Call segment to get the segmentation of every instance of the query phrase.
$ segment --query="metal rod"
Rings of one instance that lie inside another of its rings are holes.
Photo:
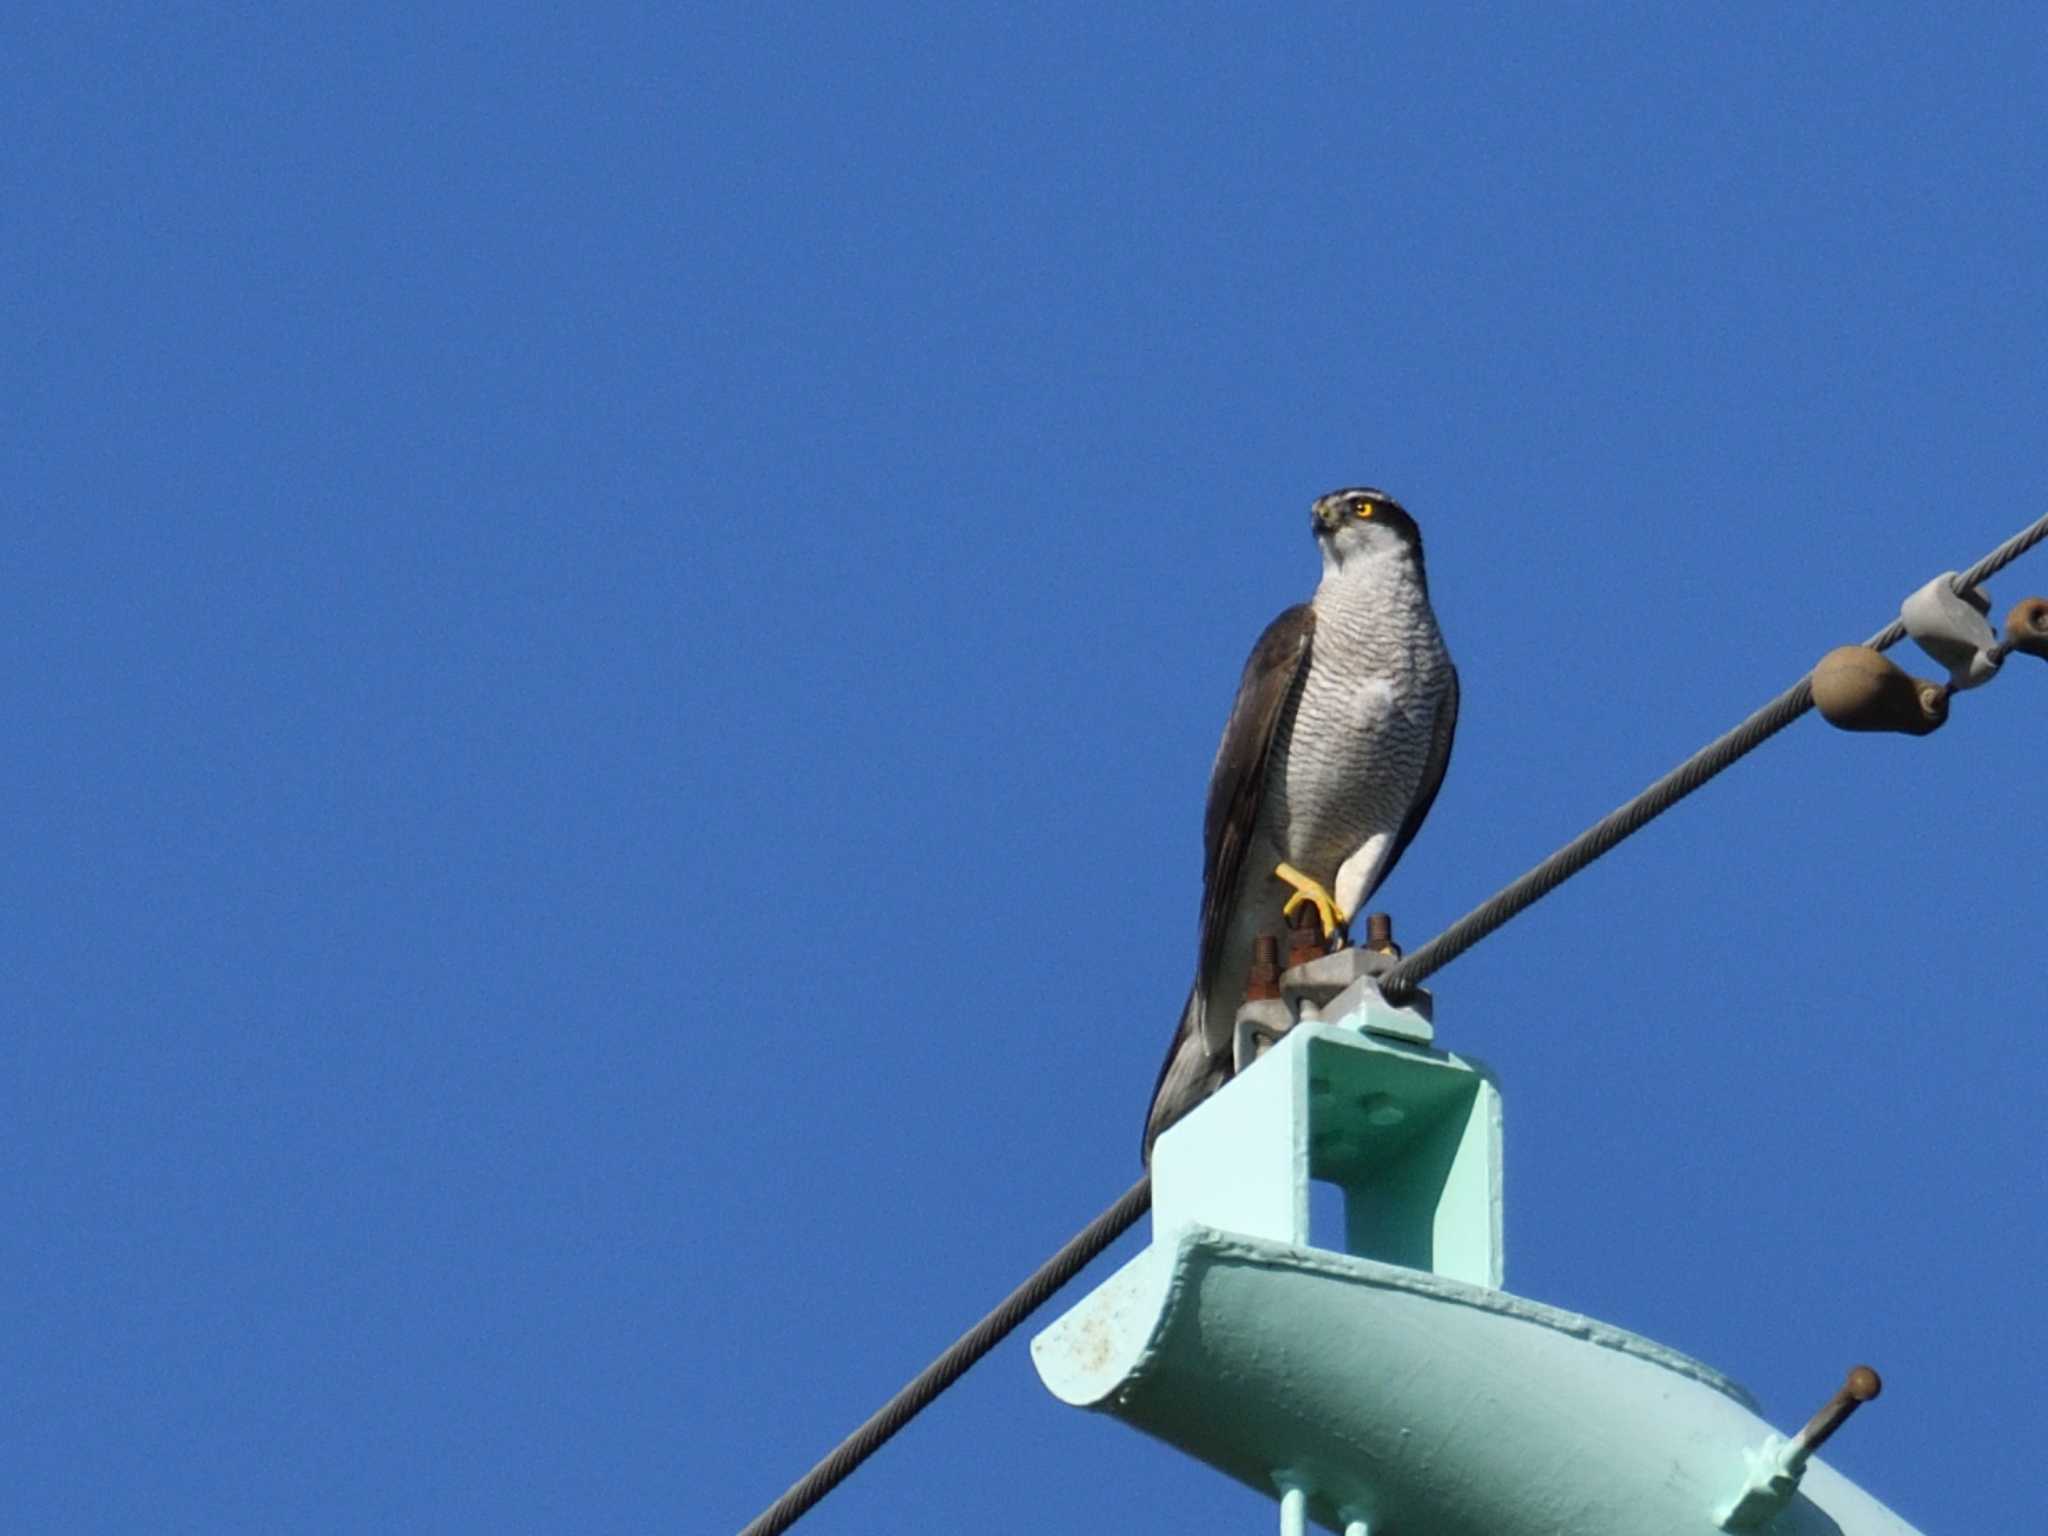
[[[1788,1459],[1793,1470],[1801,1467],[1848,1419],[1863,1404],[1877,1397],[1883,1388],[1877,1371],[1866,1365],[1858,1365],[1850,1371],[1843,1386],[1808,1422],[1794,1438]]]
[[[1307,1536],[1306,1490],[1298,1485],[1286,1487],[1280,1503],[1280,1536]]]

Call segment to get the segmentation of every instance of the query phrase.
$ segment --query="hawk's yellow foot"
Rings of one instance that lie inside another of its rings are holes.
[[[1347,931],[1350,914],[1344,912],[1324,885],[1285,862],[1275,866],[1274,876],[1294,887],[1294,894],[1289,897],[1283,908],[1283,917],[1290,916],[1304,903],[1312,904],[1317,912],[1325,939]]]

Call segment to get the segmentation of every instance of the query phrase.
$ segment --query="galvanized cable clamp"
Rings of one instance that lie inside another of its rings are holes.
[[[1876,1398],[1883,1388],[1878,1372],[1866,1365],[1858,1365],[1849,1372],[1842,1388],[1790,1439],[1773,1434],[1760,1446],[1745,1451],[1749,1476],[1734,1498],[1716,1516],[1720,1528],[1729,1532],[1751,1531],[1766,1525],[1788,1505],[1813,1454],[1865,1403]]]
[[[1990,602],[1980,587],[1961,595],[1953,589],[1959,573],[1950,570],[1929,581],[1902,602],[1900,614],[1904,627],[1923,651],[1949,672],[1949,690],[1954,693],[1979,686],[1995,675],[2004,657],[1987,619]]]
[[[1926,583],[1901,604],[1901,624],[1923,651],[1949,673],[1945,683],[1911,675],[1868,645],[1837,647],[1822,658],[1810,676],[1814,704],[1823,717],[1840,729],[1927,735],[1946,722],[1953,694],[1983,685],[1998,673],[2006,656],[2017,650],[2048,660],[2048,599],[2036,597],[2023,600],[2008,613],[2001,635],[1994,632],[1988,620],[1990,600],[1981,587],[1957,593],[1957,572],[1947,572]]]
[[[1393,940],[1391,918],[1381,911],[1367,915],[1367,945],[1325,951],[1314,912],[1305,906],[1293,918],[1286,970],[1280,970],[1278,937],[1263,934],[1255,940],[1243,1001],[1234,1020],[1232,1069],[1240,1073],[1298,1022],[1353,1019],[1361,1030],[1426,1045],[1433,1040],[1433,997],[1426,989],[1414,988],[1395,1003],[1381,991],[1378,981],[1400,961],[1403,952]]]

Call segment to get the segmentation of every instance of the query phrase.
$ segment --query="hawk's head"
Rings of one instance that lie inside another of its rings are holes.
[[[1419,575],[1422,568],[1421,540],[1415,520],[1401,505],[1383,491],[1368,486],[1337,490],[1320,497],[1312,504],[1313,530],[1327,568],[1341,568],[1355,561],[1402,554],[1411,557]]]

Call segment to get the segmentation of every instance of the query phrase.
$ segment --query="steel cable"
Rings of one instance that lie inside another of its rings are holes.
[[[1708,745],[1391,968],[1382,979],[1382,989],[1393,999],[1407,995],[1419,982],[1441,968],[1804,714],[1812,705],[1810,673],[1725,734]],[[1957,576],[1951,584],[1958,593],[1978,584],[2048,537],[2048,517],[2043,517]],[[1864,643],[1882,652],[1905,636],[1904,622],[1895,620]]]
[[[741,1532],[739,1536],[778,1536],[963,1374],[1139,1218],[1151,1205],[1149,1173],[1071,1240],[944,1353],[885,1404]]]
[[[1812,708],[1809,674],[1401,961],[1382,978],[1381,987],[1393,997],[1404,994]],[[739,1536],[779,1536],[1142,1216],[1152,1201],[1148,1173],[875,1413],[741,1532]],[[2048,515],[2000,545],[1950,583],[1958,593],[1982,582],[2048,537]],[[1904,622],[1895,620],[1864,643],[1881,652],[1905,637]]]

